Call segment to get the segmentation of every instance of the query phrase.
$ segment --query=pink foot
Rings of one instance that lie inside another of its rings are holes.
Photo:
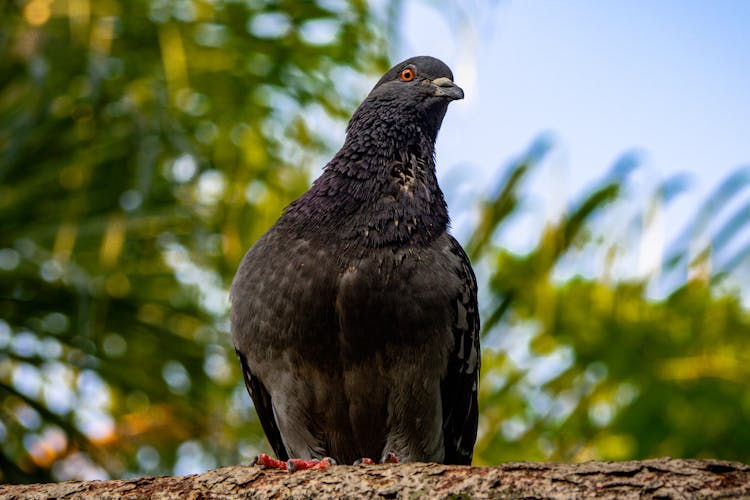
[[[326,469],[336,464],[335,460],[329,457],[325,457],[324,459],[318,460],[289,459],[286,464],[286,469],[290,472],[298,471],[299,470],[314,469],[321,470]]]
[[[373,465],[374,461],[370,458],[368,458],[364,457],[355,461],[353,465]]]
[[[400,463],[400,461],[397,456],[394,452],[388,452],[388,454],[384,457],[382,462],[385,463],[396,464]]]
[[[287,470],[287,462],[282,461],[274,458],[264,453],[263,453],[256,456],[250,464],[254,466],[257,465],[276,469]]]
[[[291,472],[308,469],[317,469],[319,470],[326,469],[336,464],[335,460],[327,456],[321,460],[290,459],[286,462],[271,457],[264,453],[259,455],[252,461],[251,465],[258,465],[270,468],[284,470]]]

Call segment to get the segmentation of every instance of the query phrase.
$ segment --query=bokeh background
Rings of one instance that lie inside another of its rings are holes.
[[[453,215],[453,230],[468,250],[480,279],[484,350],[476,465],[512,460],[575,461],[663,456],[712,457],[750,461],[750,92],[750,5],[741,1],[593,2],[432,1],[88,0],[5,0],[0,3],[0,481],[19,482],[191,473],[245,461],[268,448],[244,387],[228,333],[228,285],[245,250],[275,221],[285,205],[302,193],[342,141],[347,117],[390,63],[417,54],[433,54],[449,63],[468,98],[452,104],[438,142],[439,176]]]

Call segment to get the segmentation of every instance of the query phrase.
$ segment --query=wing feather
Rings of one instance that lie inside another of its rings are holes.
[[[480,324],[477,299],[477,288],[476,279],[468,258],[461,245],[451,236],[451,251],[458,260],[458,271],[463,282],[460,293],[456,298],[452,329],[454,336],[454,348],[450,354],[446,374],[441,386],[445,454],[444,463],[449,464],[471,465],[478,424],[478,388],[480,368],[480,340],[479,336]]]
[[[253,402],[264,432],[278,459],[285,461],[289,459],[286,448],[284,444],[277,424],[275,418],[270,394],[259,378],[253,375],[248,364],[245,356],[237,349],[236,351],[240,361],[246,387]]]

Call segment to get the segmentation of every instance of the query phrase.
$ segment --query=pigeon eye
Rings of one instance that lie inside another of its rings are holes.
[[[403,81],[408,82],[413,80],[415,76],[415,72],[413,68],[408,67],[404,69],[403,69],[400,74],[400,79]]]

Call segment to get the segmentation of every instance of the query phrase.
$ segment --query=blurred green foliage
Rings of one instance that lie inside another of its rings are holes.
[[[320,166],[330,149],[330,125],[347,119],[365,87],[362,75],[375,75],[385,67],[383,36],[365,2],[260,2],[221,0],[20,0],[0,3],[0,383],[0,469],[3,481],[35,481],[69,477],[154,473],[245,461],[265,443],[243,385],[227,330],[227,286],[245,250],[276,219],[284,206],[307,188],[311,168]]]
[[[747,276],[748,246],[742,245],[711,273],[719,260],[711,257],[748,226],[743,205],[700,246],[695,247],[696,232],[709,231],[707,219],[717,216],[747,185],[747,170],[740,170],[722,183],[689,225],[686,235],[671,244],[671,253],[658,272],[638,277],[611,278],[617,254],[637,252],[637,248],[618,248],[626,243],[602,236],[622,230],[598,217],[624,208],[617,204],[627,198],[628,175],[637,165],[637,160],[626,155],[615,167],[613,172],[565,212],[558,221],[548,223],[531,252],[515,256],[498,244],[496,236],[519,207],[519,191],[524,179],[544,160],[549,146],[543,139],[511,167],[495,198],[483,204],[479,224],[467,247],[475,264],[488,271],[490,293],[484,311],[483,375],[480,390],[480,434],[476,451],[477,463],[490,464],[511,460],[582,461],[596,459],[622,460],[661,456],[710,457],[750,461],[750,315],[740,299],[741,288],[727,283],[729,277]],[[560,281],[555,272],[571,264],[565,260],[589,261],[601,254],[605,270],[589,279],[577,274]],[[660,277],[680,276],[664,299],[652,299],[649,291]],[[658,188],[653,199],[666,203],[682,184],[673,179]],[[637,224],[646,238],[644,213],[637,213]]]
[[[262,2],[231,0],[13,0],[0,4],[0,481],[14,482],[185,472],[241,462],[268,448],[244,388],[227,331],[227,288],[242,253],[309,184],[310,168],[321,167],[333,146],[331,127],[346,119],[367,89],[362,75],[374,76],[385,67],[385,20],[365,2]],[[650,278],[554,277],[571,255],[608,260],[615,252],[598,235],[601,215],[617,210],[628,180],[623,168],[580,199],[557,222],[549,222],[532,251],[520,256],[505,250],[498,236],[517,214],[525,180],[544,157],[549,146],[541,142],[511,167],[493,197],[482,204],[478,225],[467,245],[483,285],[484,348],[480,427],[475,463],[488,464],[506,460],[717,456],[750,461],[750,316],[721,280],[747,264],[741,251],[718,274],[703,265],[711,251],[691,253],[683,240],[673,247],[665,270],[692,268],[690,280],[681,279],[666,300],[649,299]],[[703,213],[709,213],[747,183],[730,178]],[[726,241],[748,220],[738,215],[716,234],[712,249]]]

